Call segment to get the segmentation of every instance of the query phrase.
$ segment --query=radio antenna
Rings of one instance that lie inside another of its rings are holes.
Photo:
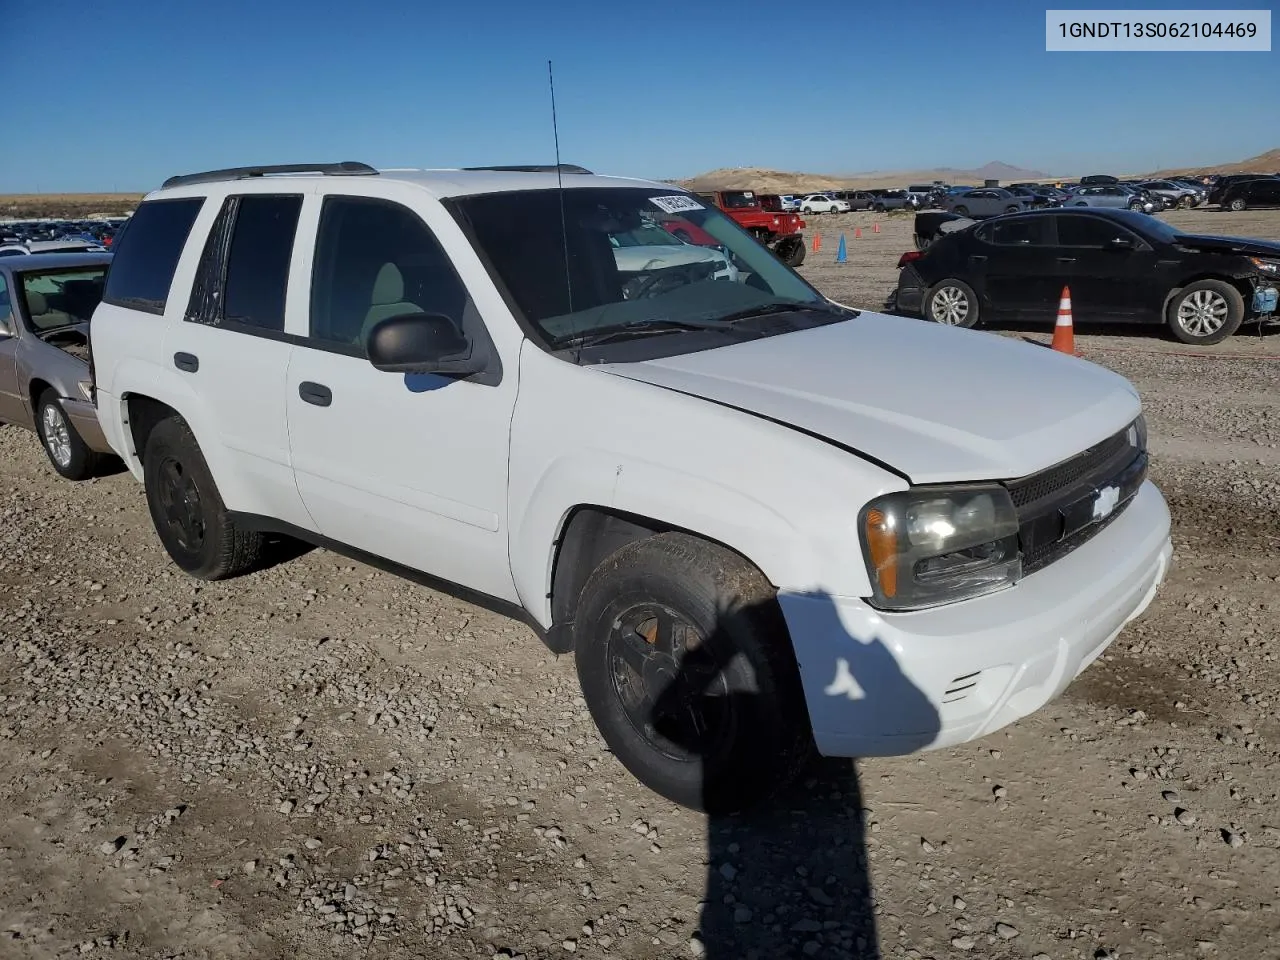
[[[572,283],[571,279],[567,232],[567,220],[560,153],[552,61],[548,59],[547,63],[550,94],[558,194],[562,233],[562,246],[564,258],[566,287],[568,302],[568,312],[573,313]]]

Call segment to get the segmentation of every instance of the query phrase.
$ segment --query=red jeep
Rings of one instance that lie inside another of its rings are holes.
[[[792,267],[801,266],[805,257],[805,245],[802,231],[806,222],[795,213],[773,212],[764,209],[753,191],[736,190],[700,193],[696,194],[720,209],[756,238],[762,244],[770,248],[781,261]]]

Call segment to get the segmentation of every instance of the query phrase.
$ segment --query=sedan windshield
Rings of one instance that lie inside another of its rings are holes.
[[[102,297],[106,265],[69,270],[28,271],[17,274],[27,319],[32,329],[38,334],[88,321]]]
[[[585,187],[554,190],[516,191],[460,197],[450,202],[456,217],[470,233],[499,286],[548,347],[558,349],[608,335],[611,339],[655,335],[673,338],[706,331],[760,336],[847,318],[851,314],[831,303],[726,215],[689,194],[652,188]],[[674,220],[697,227],[697,244],[689,231],[660,225]]]

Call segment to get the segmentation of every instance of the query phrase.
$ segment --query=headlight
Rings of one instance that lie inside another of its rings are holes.
[[[1271,275],[1280,275],[1280,261],[1271,260],[1267,260],[1259,258],[1250,257],[1250,262],[1261,272]]]
[[[914,610],[978,596],[1013,585],[1021,575],[1017,514],[1007,489],[995,484],[921,488],[890,494],[869,503],[862,512],[860,525],[863,549],[874,593],[874,605],[885,610]]]
[[[1141,452],[1146,452],[1148,437],[1145,415],[1140,414],[1137,418],[1128,428],[1126,436],[1129,445]]]
[[[91,381],[78,381],[78,387],[79,391],[84,399],[91,404],[94,400],[93,389],[93,385]]]

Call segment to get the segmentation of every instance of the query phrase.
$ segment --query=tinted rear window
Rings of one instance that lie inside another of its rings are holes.
[[[163,313],[177,264],[195,219],[204,203],[203,197],[146,201],[140,205],[129,221],[129,228],[114,247],[114,258],[108,273],[104,302],[156,314]]]

